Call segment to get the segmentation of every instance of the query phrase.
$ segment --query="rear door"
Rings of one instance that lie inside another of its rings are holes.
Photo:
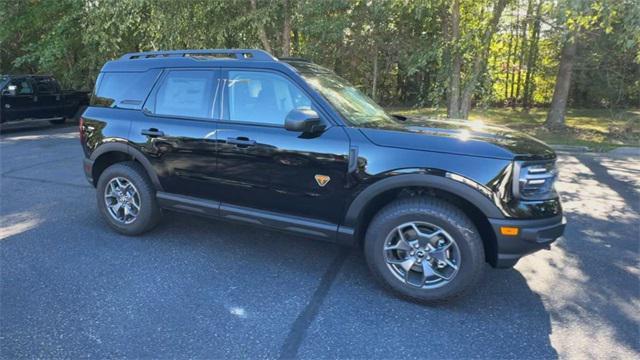
[[[37,107],[33,117],[42,118],[51,118],[60,117],[62,113],[62,104],[59,85],[55,79],[47,76],[36,76],[32,78],[36,91]]]
[[[37,105],[37,99],[34,93],[33,85],[28,77],[15,77],[5,87],[3,90],[3,121],[7,121],[18,120],[31,117],[36,117],[35,113]],[[15,95],[11,95],[6,92],[9,86],[15,86],[16,90]]]
[[[170,69],[165,71],[147,99],[143,109],[131,123],[130,138],[150,161],[158,175],[164,190],[170,193],[210,199],[214,199],[212,183],[216,170],[216,140],[215,135],[217,127],[213,117],[219,85],[220,72],[216,69]]]

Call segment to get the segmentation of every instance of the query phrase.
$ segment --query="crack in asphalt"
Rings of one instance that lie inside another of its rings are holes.
[[[10,179],[29,181],[31,181],[49,184],[55,185],[66,186],[70,186],[78,188],[93,188],[89,185],[84,185],[69,183],[55,181],[35,178],[22,177],[18,176],[10,176],[2,174],[0,177]]]
[[[319,284],[305,308],[299,315],[294,322],[280,350],[280,359],[291,359],[295,358],[302,343],[306,336],[308,329],[317,316],[324,301],[328,294],[330,289],[343,265],[350,253],[350,249],[341,249],[339,254],[333,260],[324,274]]]

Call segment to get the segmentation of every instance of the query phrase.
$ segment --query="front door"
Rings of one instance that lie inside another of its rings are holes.
[[[213,199],[211,183],[216,170],[216,144],[215,140],[216,124],[213,118],[215,101],[219,83],[219,71],[214,69],[196,70],[169,70],[164,73],[149,96],[142,111],[136,111],[131,126],[130,137],[154,167],[165,192],[202,198]]]
[[[34,112],[37,107],[37,99],[34,93],[33,87],[30,80],[26,77],[12,79],[3,90],[4,91],[3,100],[3,109],[4,121],[20,120],[25,118],[34,117]],[[8,94],[8,86],[16,86],[15,94]]]
[[[275,212],[325,221],[338,224],[344,204],[349,144],[348,138],[341,127],[334,126],[324,117],[328,129],[314,136],[285,130],[284,121],[287,114],[293,109],[306,108],[316,108],[308,95],[290,79],[283,74],[267,71],[228,70],[223,72],[224,83],[222,97],[222,118],[217,133],[219,146],[218,157],[218,175],[217,196],[222,202]]]

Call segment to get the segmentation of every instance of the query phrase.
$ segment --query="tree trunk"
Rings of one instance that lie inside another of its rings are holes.
[[[283,0],[283,13],[284,19],[283,23],[282,44],[282,57],[290,57],[291,41],[291,17],[288,6],[288,0]]]
[[[373,69],[372,90],[372,99],[377,102],[377,92],[378,70],[378,54],[377,47],[374,47]]]
[[[508,91],[509,87],[509,81],[511,65],[511,63],[510,65],[512,53],[513,37],[513,25],[511,24],[509,33],[508,52],[506,67],[505,71],[506,75],[505,77],[504,94],[505,101],[508,105],[509,97]]]
[[[299,34],[298,30],[294,29],[293,32],[293,51],[295,55],[298,55],[300,46]]]
[[[493,10],[492,18],[483,35],[482,40],[483,47],[476,56],[474,61],[472,71],[463,91],[459,111],[460,115],[463,119],[467,119],[470,110],[472,97],[479,78],[484,69],[485,69],[492,38],[497,29],[500,18],[508,0],[498,0]]]
[[[272,49],[265,30],[264,24],[260,23],[257,24],[258,30],[258,34],[265,51],[272,53]],[[254,14],[257,12],[257,7],[256,0],[250,0],[250,2],[251,8]]]
[[[528,49],[528,52],[526,66],[527,67],[525,77],[524,83],[523,106],[525,112],[529,110],[533,101],[533,78],[537,61],[538,51],[538,47],[540,35],[541,15],[541,11],[543,0],[539,0],[536,11],[535,20],[533,27],[533,31]]]
[[[550,109],[545,124],[546,127],[552,129],[559,129],[565,127],[565,115],[570,87],[572,70],[575,58],[577,46],[577,42],[575,34],[570,34],[562,47],[560,62]]]
[[[533,5],[533,0],[528,0],[527,10],[523,26],[523,36],[520,54],[518,61],[518,73],[516,83],[516,91],[513,106],[514,111],[519,100],[520,95],[521,85],[522,67],[524,60],[524,55],[526,51],[527,41],[528,36],[527,32]]]
[[[450,55],[452,58],[452,64],[449,82],[448,96],[448,118],[459,118],[460,116],[459,110],[461,73],[462,60],[459,47],[459,39],[460,35],[459,31],[460,9],[460,4],[459,0],[454,0],[452,4],[450,16],[450,30],[450,40],[448,45],[450,49]]]
[[[514,53],[514,57],[516,60],[519,48],[519,33],[520,27],[519,20],[520,22],[519,15],[519,0],[516,5],[516,9],[515,34],[515,42]],[[511,77],[510,96],[510,103],[515,103],[514,94],[514,88],[516,76],[516,70],[515,59],[514,62],[514,67],[512,71]]]

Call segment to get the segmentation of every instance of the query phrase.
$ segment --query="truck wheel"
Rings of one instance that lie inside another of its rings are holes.
[[[62,119],[50,120],[48,121],[52,124],[60,125],[58,124],[64,124],[66,122],[66,118],[60,118]]]
[[[99,178],[96,191],[98,207],[104,219],[115,230],[126,235],[139,235],[152,229],[158,223],[160,216],[160,210],[156,200],[155,189],[142,166],[134,162],[124,162],[112,165],[103,171]]]
[[[375,278],[394,291],[407,298],[424,302],[438,302],[459,296],[478,282],[485,268],[485,260],[483,244],[476,227],[463,212],[454,206],[442,200],[433,198],[416,197],[398,200],[386,206],[376,214],[367,230],[364,249],[367,262]]]

